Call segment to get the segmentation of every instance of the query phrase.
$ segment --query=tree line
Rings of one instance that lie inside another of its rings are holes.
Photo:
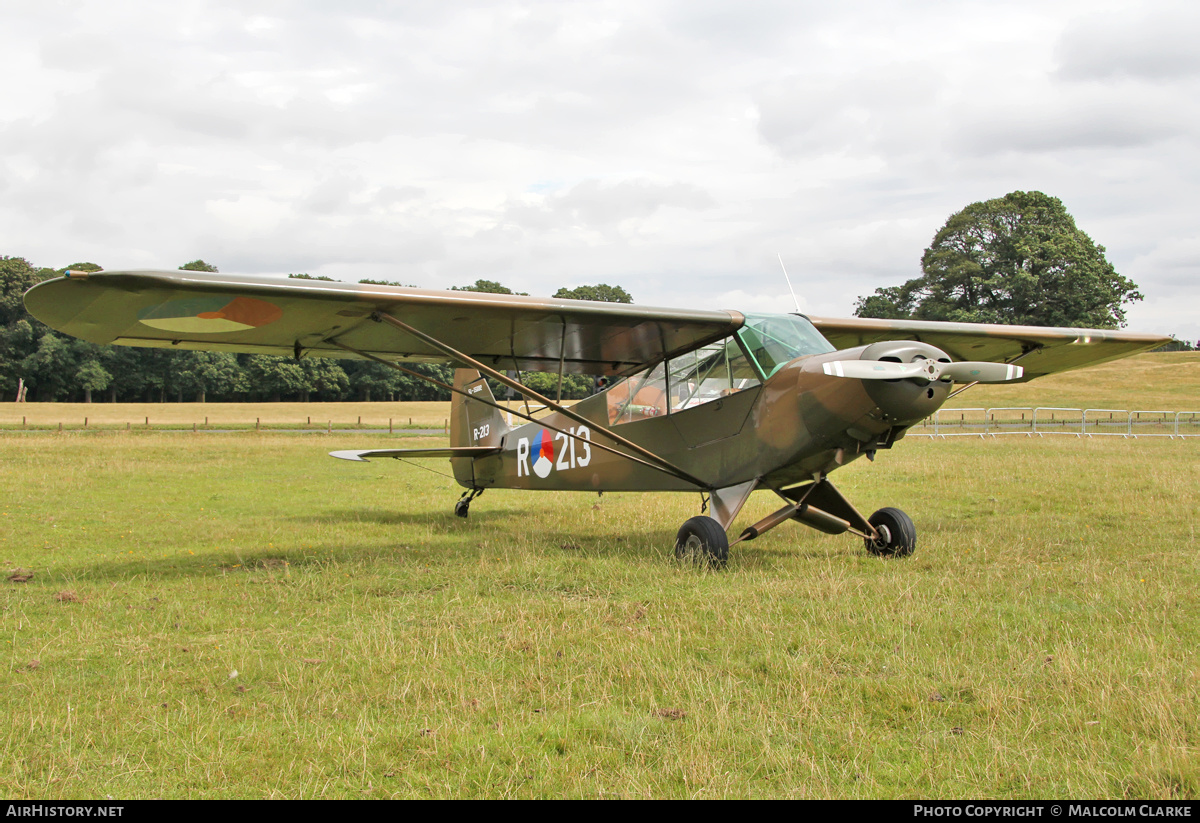
[[[0,402],[16,400],[19,385],[26,387],[25,399],[43,402],[195,402],[381,400],[400,401],[449,400],[449,392],[428,382],[371,361],[306,358],[102,345],[59,334],[26,312],[22,297],[31,286],[70,271],[102,271],[96,263],[76,263],[61,269],[37,268],[21,257],[0,257]],[[555,297],[631,303],[633,298],[621,288],[601,284],[559,289]],[[570,375],[564,379],[563,397],[574,400],[589,395],[594,387],[590,376]],[[532,389],[553,394],[557,389],[557,375],[533,373],[522,376]],[[451,365],[411,365],[412,370],[449,384],[452,380]],[[456,289],[513,294],[511,290],[497,282],[482,280]],[[216,267],[197,259],[178,267],[182,270],[217,272]],[[361,280],[378,285],[403,285],[394,282]],[[295,273],[297,279],[331,279]]]
[[[857,299],[855,314],[861,317],[1118,329],[1125,324],[1125,305],[1144,298],[1134,283],[1115,271],[1101,247],[1079,228],[1060,200],[1039,192],[1016,191],[996,199],[974,203],[951,216],[922,255],[920,276]],[[371,361],[342,361],[112,346],[100,346],[55,333],[25,312],[22,295],[37,282],[61,275],[66,269],[34,268],[22,257],[1,257],[0,262],[0,401],[15,399],[19,380],[29,387],[29,399],[91,402],[97,395],[110,401],[260,400],[448,400],[446,390]],[[623,288],[600,284],[559,290],[553,297],[631,303],[632,298]],[[595,389],[590,376],[566,375],[562,395],[570,400],[585,397]],[[524,383],[542,394],[554,395],[558,388],[557,373],[522,374]],[[481,279],[455,290],[514,294],[499,282]],[[417,365],[412,370],[450,383],[451,366]],[[201,259],[179,266],[181,270],[218,271]],[[78,262],[67,269],[100,271],[96,264]],[[1191,350],[1190,342],[1176,340],[1167,348]],[[360,280],[374,285],[404,285],[385,281]],[[302,279],[332,279],[293,273]]]

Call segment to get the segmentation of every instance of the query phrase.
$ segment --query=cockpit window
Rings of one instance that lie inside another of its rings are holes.
[[[735,338],[731,337],[676,357],[650,371],[640,373],[617,383],[606,392],[609,423],[615,425],[681,412],[761,384],[758,374]]]
[[[831,352],[836,350],[807,319],[796,315],[761,315],[747,314],[745,323],[737,334],[760,369],[764,379],[769,377],[783,365],[800,356]]]
[[[660,364],[649,372],[642,372],[619,382],[605,392],[607,400],[609,423],[613,425],[632,422],[666,414],[668,408],[664,365]]]
[[[707,346],[672,359],[668,365],[672,412],[682,411],[720,398],[759,384],[758,376],[733,337]]]

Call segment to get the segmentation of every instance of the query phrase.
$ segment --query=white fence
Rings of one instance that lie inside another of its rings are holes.
[[[942,409],[909,430],[908,436],[950,437],[955,436],[1037,435],[1064,434],[1078,436],[1164,437],[1173,438],[1200,437],[1200,411],[1129,410],[1044,407],[996,407],[981,408]]]

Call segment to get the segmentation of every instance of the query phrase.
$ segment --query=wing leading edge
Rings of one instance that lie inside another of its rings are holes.
[[[335,340],[377,357],[408,362],[446,362],[446,357],[422,342],[372,318],[377,313],[387,313],[498,369],[551,371],[588,374],[625,375],[732,334],[745,320],[739,312],[652,308],[622,304],[278,278],[239,276],[179,271],[114,271],[71,274],[36,285],[24,296],[28,311],[50,327],[95,343],[284,355],[302,354],[343,358],[351,355],[330,341]]]

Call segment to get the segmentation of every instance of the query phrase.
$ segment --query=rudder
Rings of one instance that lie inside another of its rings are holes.
[[[475,446],[500,447],[503,436],[510,430],[500,409],[492,405],[496,401],[485,379],[475,369],[455,369],[453,385],[468,395],[454,393],[452,400],[450,431],[450,446],[455,447]]]

